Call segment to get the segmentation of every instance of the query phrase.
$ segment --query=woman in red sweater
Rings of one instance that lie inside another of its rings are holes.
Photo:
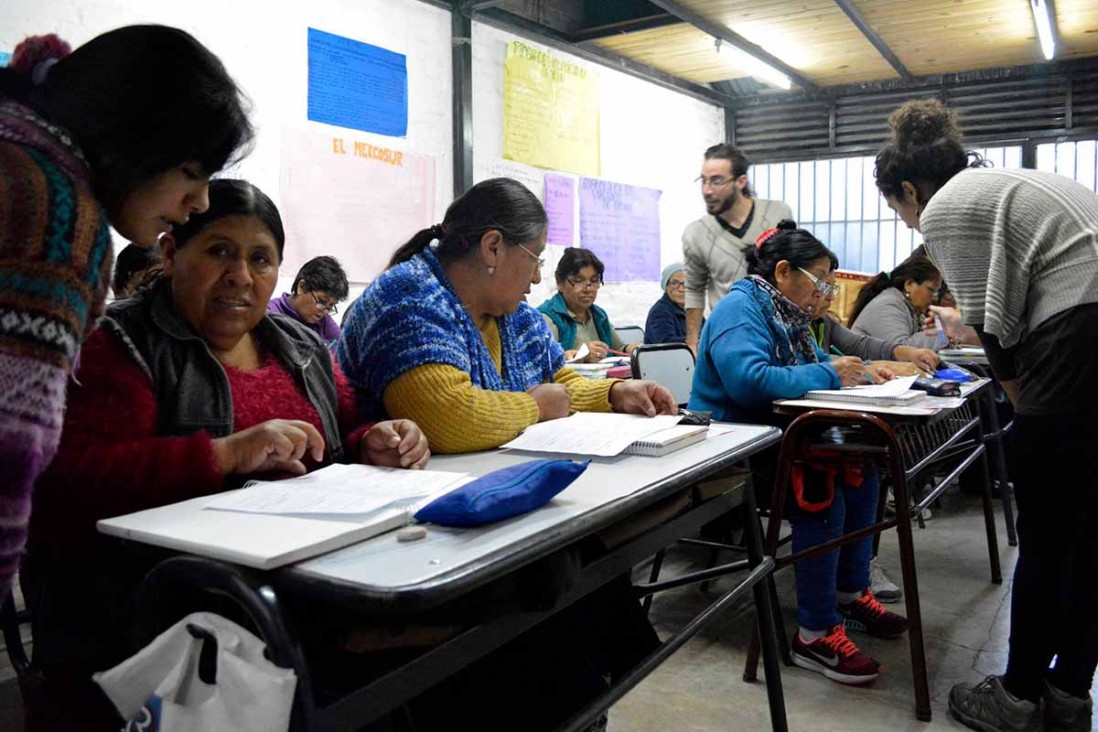
[[[50,690],[60,693],[67,703],[51,705],[53,713],[69,713],[76,698],[95,706],[102,700],[90,683],[90,673],[113,666],[128,655],[131,595],[151,559],[124,552],[95,532],[96,520],[225,490],[256,476],[300,474],[329,462],[357,462],[422,469],[430,454],[419,426],[405,419],[363,425],[347,382],[318,337],[294,320],[266,313],[283,254],[284,234],[277,208],[259,189],[244,181],[218,180],[209,184],[209,209],[162,237],[164,276],[147,291],[114,304],[84,347],[69,397],[61,443],[55,460],[37,483],[28,554],[23,565],[23,588],[35,619],[35,660]]]

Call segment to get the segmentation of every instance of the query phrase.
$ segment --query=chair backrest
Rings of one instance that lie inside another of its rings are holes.
[[[635,343],[642,343],[644,339],[644,330],[640,326],[632,325],[626,325],[615,327],[615,330],[626,344]]]
[[[688,403],[691,393],[695,362],[693,352],[684,344],[651,344],[641,346],[634,351],[631,358],[632,371],[634,378],[651,380],[661,384],[669,389],[680,406],[684,406]]]

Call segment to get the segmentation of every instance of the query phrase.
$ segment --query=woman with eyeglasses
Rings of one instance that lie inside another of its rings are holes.
[[[821,351],[809,328],[817,303],[832,293],[826,280],[832,269],[833,253],[815,237],[785,219],[776,228],[767,230],[746,254],[749,276],[737,281],[713,311],[701,332],[690,409],[711,411],[715,420],[773,424],[772,401],[779,398],[796,398],[813,389],[831,389],[882,380],[893,375],[851,356],[833,357]],[[843,684],[865,684],[879,676],[879,663],[861,652],[845,633],[844,622],[879,638],[895,638],[906,632],[906,619],[884,609],[870,590],[870,562],[873,540],[870,536],[794,566],[800,629],[792,645],[794,663]],[[795,504],[788,514],[793,530],[793,552],[799,552],[872,524],[875,519],[880,487],[875,468],[858,454],[848,453],[846,458],[836,458],[830,492],[824,479],[816,479],[806,469],[799,484],[795,473],[793,483]],[[769,451],[753,462],[757,486],[764,490],[772,483],[776,455]]]
[[[621,354],[630,354],[639,343],[626,344],[614,328],[605,310],[594,304],[603,283],[604,265],[594,253],[586,249],[569,247],[565,251],[555,271],[558,293],[538,307],[554,337],[565,350],[565,358],[570,360],[585,343],[589,352],[584,360],[589,363],[596,363],[614,352]]]
[[[661,297],[651,308],[646,320],[644,338],[645,344],[676,343],[685,343],[686,333],[685,292],[686,273],[684,264],[679,262],[666,266],[661,275],[661,288],[664,293]]]
[[[676,405],[668,389],[649,381],[587,380],[565,365],[562,349],[538,312],[524,301],[532,285],[541,282],[542,253],[546,244],[547,216],[539,200],[520,183],[505,177],[480,181],[450,205],[442,223],[420,231],[394,254],[389,267],[352,305],[335,352],[367,415],[410,418],[420,424],[435,453],[462,453],[497,448],[537,422],[564,417],[575,411],[618,412],[650,415],[675,413]]]
[[[339,338],[340,328],[332,317],[338,313],[338,303],[347,298],[349,287],[346,274],[338,261],[332,256],[320,256],[306,262],[297,273],[290,291],[271,301],[267,309],[271,312],[291,317],[318,334],[325,343],[331,345]]]
[[[539,283],[548,219],[540,200],[520,183],[506,177],[480,181],[449,206],[441,223],[420,231],[394,253],[389,266],[351,306],[335,353],[367,412],[417,420],[435,453],[463,453],[496,448],[537,422],[564,417],[574,411],[673,414],[677,408],[671,392],[651,381],[587,380],[565,365],[562,352],[539,313],[524,301],[532,285]],[[611,678],[619,678],[659,643],[625,577],[619,577],[558,616],[562,620],[534,629],[464,673],[461,702],[470,719],[455,716],[453,702],[429,704],[417,711],[417,725],[432,729],[435,720],[450,728],[555,730]]]
[[[942,347],[933,334],[924,332],[923,326],[930,306],[936,302],[942,285],[941,273],[930,260],[924,257],[910,257],[890,272],[882,272],[867,282],[859,292],[848,319],[848,325],[854,332],[884,340],[894,347],[901,345],[937,350]]]

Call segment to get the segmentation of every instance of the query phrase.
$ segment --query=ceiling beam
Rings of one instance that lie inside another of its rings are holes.
[[[695,83],[597,46],[577,45],[565,34],[526,18],[498,8],[491,8],[473,14],[473,20],[528,38],[594,63],[599,64],[708,103],[723,106],[734,105],[737,101],[733,97],[720,93],[710,87]]]
[[[475,12],[497,6],[501,5],[504,0],[459,0],[461,6],[461,10],[469,12]]]
[[[674,25],[683,24],[680,19],[668,13],[660,13],[655,15],[588,27],[582,28],[574,32],[570,36],[574,43],[587,43],[621,34],[630,33]]]
[[[780,71],[805,91],[818,92],[818,86],[795,69],[724,25],[710,20],[676,0],[647,0],[653,5],[657,6],[685,22],[690,24],[707,34],[733,46]]]
[[[914,77],[902,62],[874,29],[868,23],[852,0],[835,0],[836,3],[863,35],[874,47],[878,52],[896,71],[902,78],[910,80]]]

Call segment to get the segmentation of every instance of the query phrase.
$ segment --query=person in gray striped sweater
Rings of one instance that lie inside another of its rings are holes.
[[[701,174],[696,182],[700,184],[707,214],[687,226],[682,235],[686,279],[685,286],[686,344],[696,353],[707,299],[710,311],[727,294],[733,283],[748,274],[744,253],[754,246],[759,235],[785,219],[793,220],[791,208],[781,201],[754,198],[747,176],[751,163],[742,151],[730,144],[717,144],[705,150]]]
[[[875,182],[888,203],[910,227],[922,231],[929,254],[953,289],[964,323],[978,331],[991,365],[1016,408],[1012,455],[1020,544],[1012,591],[1010,644],[1006,672],[975,684],[960,684],[951,689],[949,711],[968,727],[981,730],[1091,730],[1092,715],[1091,690],[1098,654],[1098,450],[1094,449],[1094,418],[1098,405],[1098,197],[1069,178],[1033,170],[986,170],[980,156],[964,149],[954,115],[934,99],[907,103],[890,115],[890,141],[876,158]]]

